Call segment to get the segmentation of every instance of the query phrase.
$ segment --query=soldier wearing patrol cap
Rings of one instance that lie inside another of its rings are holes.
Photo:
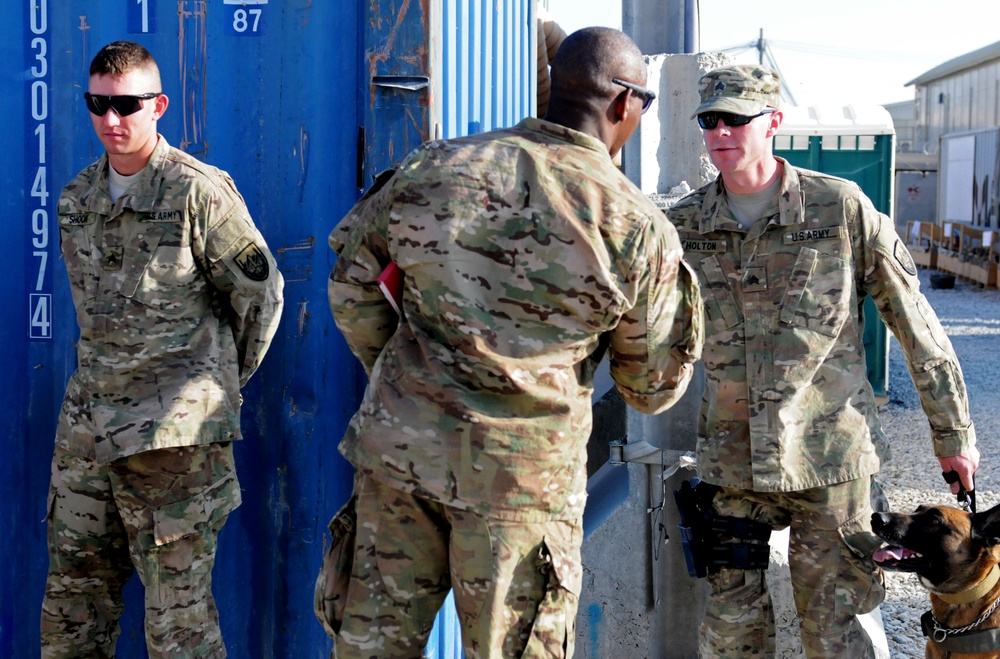
[[[114,657],[123,605],[122,587],[135,570],[145,587],[145,634],[149,657],[226,657],[210,585],[218,532],[241,500],[231,442],[240,439],[240,390],[258,367],[276,331],[282,308],[282,277],[230,176],[173,148],[157,132],[157,122],[168,106],[154,59],[140,44],[121,41],[106,46],[93,58],[85,101],[104,154],[65,186],[58,203],[61,245],[78,319],[77,368],[69,380],[57,428],[48,507],[49,568],[41,619],[42,657]]]
[[[392,177],[382,177],[329,236],[338,257],[330,282],[330,302],[339,329],[371,377],[363,400],[339,447],[355,467],[356,538],[343,552],[355,558],[353,571],[333,563],[327,581],[343,588],[318,589],[331,606],[318,606],[322,623],[335,635],[336,657],[419,657],[448,590],[452,588],[468,657],[570,657],[575,639],[573,626],[581,584],[582,514],[586,497],[586,445],[590,432],[594,370],[606,354],[616,386],[626,402],[647,413],[667,408],[685,391],[701,346],[700,298],[694,276],[684,264],[675,231],[659,210],[615,167],[612,161],[654,99],[640,50],[625,34],[608,28],[584,28],[566,38],[552,64],[552,94],[545,119],[527,118],[513,128],[424,144],[406,157]],[[378,277],[392,260],[403,270],[399,318],[378,290]]]
[[[803,645],[808,657],[873,657],[874,647],[857,616],[874,610],[884,597],[883,577],[870,557],[880,542],[871,531],[872,494],[881,492],[873,478],[889,453],[865,367],[861,312],[864,295],[870,295],[902,347],[930,423],[934,451],[944,472],[955,471],[970,490],[979,459],[960,366],[938,319],[920,292],[916,270],[890,219],[877,211],[855,183],[792,166],[772,153],[771,141],[782,122],[779,75],[760,65],[734,65],[710,71],[700,79],[700,104],[695,111],[709,155],[720,174],[716,180],[685,197],[667,212],[679,232],[686,260],[697,271],[705,300],[706,341],[703,356],[706,373],[697,450],[699,476],[720,489],[712,502],[717,515],[758,520],[776,528],[790,527],[789,562]],[[730,566],[709,575],[711,591],[699,647],[703,656],[768,656],[775,652],[773,615],[762,570]]]

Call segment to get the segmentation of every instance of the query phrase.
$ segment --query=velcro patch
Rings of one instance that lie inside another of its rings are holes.
[[[122,270],[124,249],[122,247],[105,247],[102,254],[101,264],[103,269],[110,271]]]
[[[913,276],[917,275],[917,271],[916,266],[909,251],[901,241],[897,239],[894,248],[894,256],[897,261],[904,271]]]
[[[743,291],[748,293],[763,292],[768,289],[766,267],[762,266],[747,267],[742,276]]]
[[[94,223],[93,215],[84,213],[82,214],[69,214],[59,215],[59,223],[61,226],[68,227],[89,225]]]
[[[725,241],[719,240],[707,240],[699,239],[681,238],[680,241],[684,252],[721,252],[725,251]]]
[[[164,210],[138,213],[138,220],[141,222],[180,222],[184,219],[184,214],[182,210],[174,209],[176,210]]]
[[[789,245],[826,240],[837,239],[841,237],[843,227],[836,226],[834,227],[828,227],[795,231],[786,233],[784,237],[784,244]]]
[[[263,252],[254,244],[250,243],[233,259],[236,264],[247,278],[254,281],[264,281],[268,279],[269,273],[269,264],[267,259]]]

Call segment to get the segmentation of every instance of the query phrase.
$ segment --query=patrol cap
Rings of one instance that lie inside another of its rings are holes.
[[[777,73],[764,66],[752,64],[741,64],[713,69],[699,79],[700,104],[691,118],[696,118],[698,114],[708,111],[720,111],[749,116],[758,114],[768,106],[778,109],[780,100],[780,79]]]

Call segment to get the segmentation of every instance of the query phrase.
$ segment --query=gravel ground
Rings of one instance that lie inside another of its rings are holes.
[[[1000,448],[1000,411],[997,397],[1000,381],[1000,291],[959,280],[951,291],[930,289],[930,271],[922,270],[920,274],[922,291],[937,314],[954,347],[962,366],[982,457],[976,483],[978,510],[985,510],[1000,503],[1000,470],[996,466]],[[923,412],[898,342],[890,335],[889,368],[889,401],[880,411],[883,426],[890,440],[893,460],[882,468],[881,478],[893,511],[910,512],[922,503],[957,505],[942,479],[940,469],[932,452],[927,419]],[[913,575],[889,572],[887,576],[887,597],[881,608],[890,654],[895,659],[923,659],[926,641],[920,629],[920,616],[929,609],[929,596]],[[779,656],[783,659],[802,657],[794,612],[776,610],[779,627]],[[791,588],[787,585],[787,602],[791,597]]]
[[[1000,413],[997,396],[1000,378],[1000,290],[983,288],[975,284],[958,281],[954,290],[933,290],[929,284],[929,270],[921,271],[922,290],[944,326],[961,363],[969,396],[972,418],[976,428],[981,460],[976,482],[977,510],[985,510],[1000,503],[1000,469],[996,467],[1000,446]],[[891,442],[893,460],[883,468],[882,477],[893,511],[910,512],[921,503],[955,505],[955,498],[947,491],[931,449],[927,422],[897,341],[893,337],[890,342],[889,392],[890,402],[880,411],[883,425]],[[920,630],[919,618],[929,607],[928,593],[911,574],[887,573],[887,599],[882,606],[883,621],[892,657],[923,658],[925,641]]]

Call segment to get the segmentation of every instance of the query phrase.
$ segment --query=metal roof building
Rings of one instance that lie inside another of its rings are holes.
[[[974,130],[1000,125],[1000,41],[948,61],[930,70],[907,83],[916,87],[914,151],[937,152],[941,135],[949,133]]]

